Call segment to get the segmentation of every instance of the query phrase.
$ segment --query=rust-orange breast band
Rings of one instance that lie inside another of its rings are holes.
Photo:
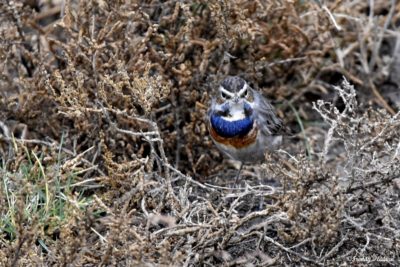
[[[208,126],[211,137],[218,143],[229,146],[231,146],[237,149],[243,148],[248,146],[256,142],[257,135],[258,133],[258,129],[256,126],[249,132],[245,135],[244,136],[224,137],[220,136],[215,130],[209,122]]]

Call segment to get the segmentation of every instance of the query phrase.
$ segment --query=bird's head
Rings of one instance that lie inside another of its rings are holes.
[[[221,83],[218,89],[217,101],[219,109],[225,113],[224,117],[229,120],[237,120],[242,119],[251,115],[252,111],[253,93],[251,88],[245,80],[237,76],[227,76]]]

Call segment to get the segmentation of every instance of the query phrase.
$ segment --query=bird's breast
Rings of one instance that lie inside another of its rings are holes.
[[[246,117],[242,119],[238,120],[232,121],[227,120],[220,116],[213,114],[210,119],[209,127],[211,137],[217,142],[221,144],[231,146],[238,149],[248,146],[255,143],[256,141],[258,130],[255,126],[254,120],[250,117]]]
[[[245,117],[241,119],[235,120],[228,120],[226,119],[222,116],[216,114],[212,114],[210,120],[212,128],[216,131],[216,133],[222,137],[226,137],[228,138],[238,136],[244,136],[248,133],[250,132],[253,127],[254,123],[254,120],[250,117]]]

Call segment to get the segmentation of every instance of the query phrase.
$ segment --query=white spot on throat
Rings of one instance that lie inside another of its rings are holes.
[[[230,111],[230,116],[223,116],[222,118],[227,121],[235,121],[240,120],[245,118],[246,116],[244,112],[243,103],[239,104],[239,103],[231,106]]]

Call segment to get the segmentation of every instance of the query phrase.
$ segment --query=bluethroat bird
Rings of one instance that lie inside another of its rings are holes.
[[[244,163],[253,163],[264,159],[264,154],[267,150],[271,151],[277,149],[282,142],[282,135],[280,134],[282,127],[282,122],[276,115],[273,106],[258,92],[250,87],[248,83],[243,79],[237,76],[228,76],[223,80],[218,89],[217,95],[212,98],[211,105],[208,111],[208,126],[210,135],[215,144],[220,150],[231,158],[241,162],[240,168],[236,177],[236,182],[239,176]]]

